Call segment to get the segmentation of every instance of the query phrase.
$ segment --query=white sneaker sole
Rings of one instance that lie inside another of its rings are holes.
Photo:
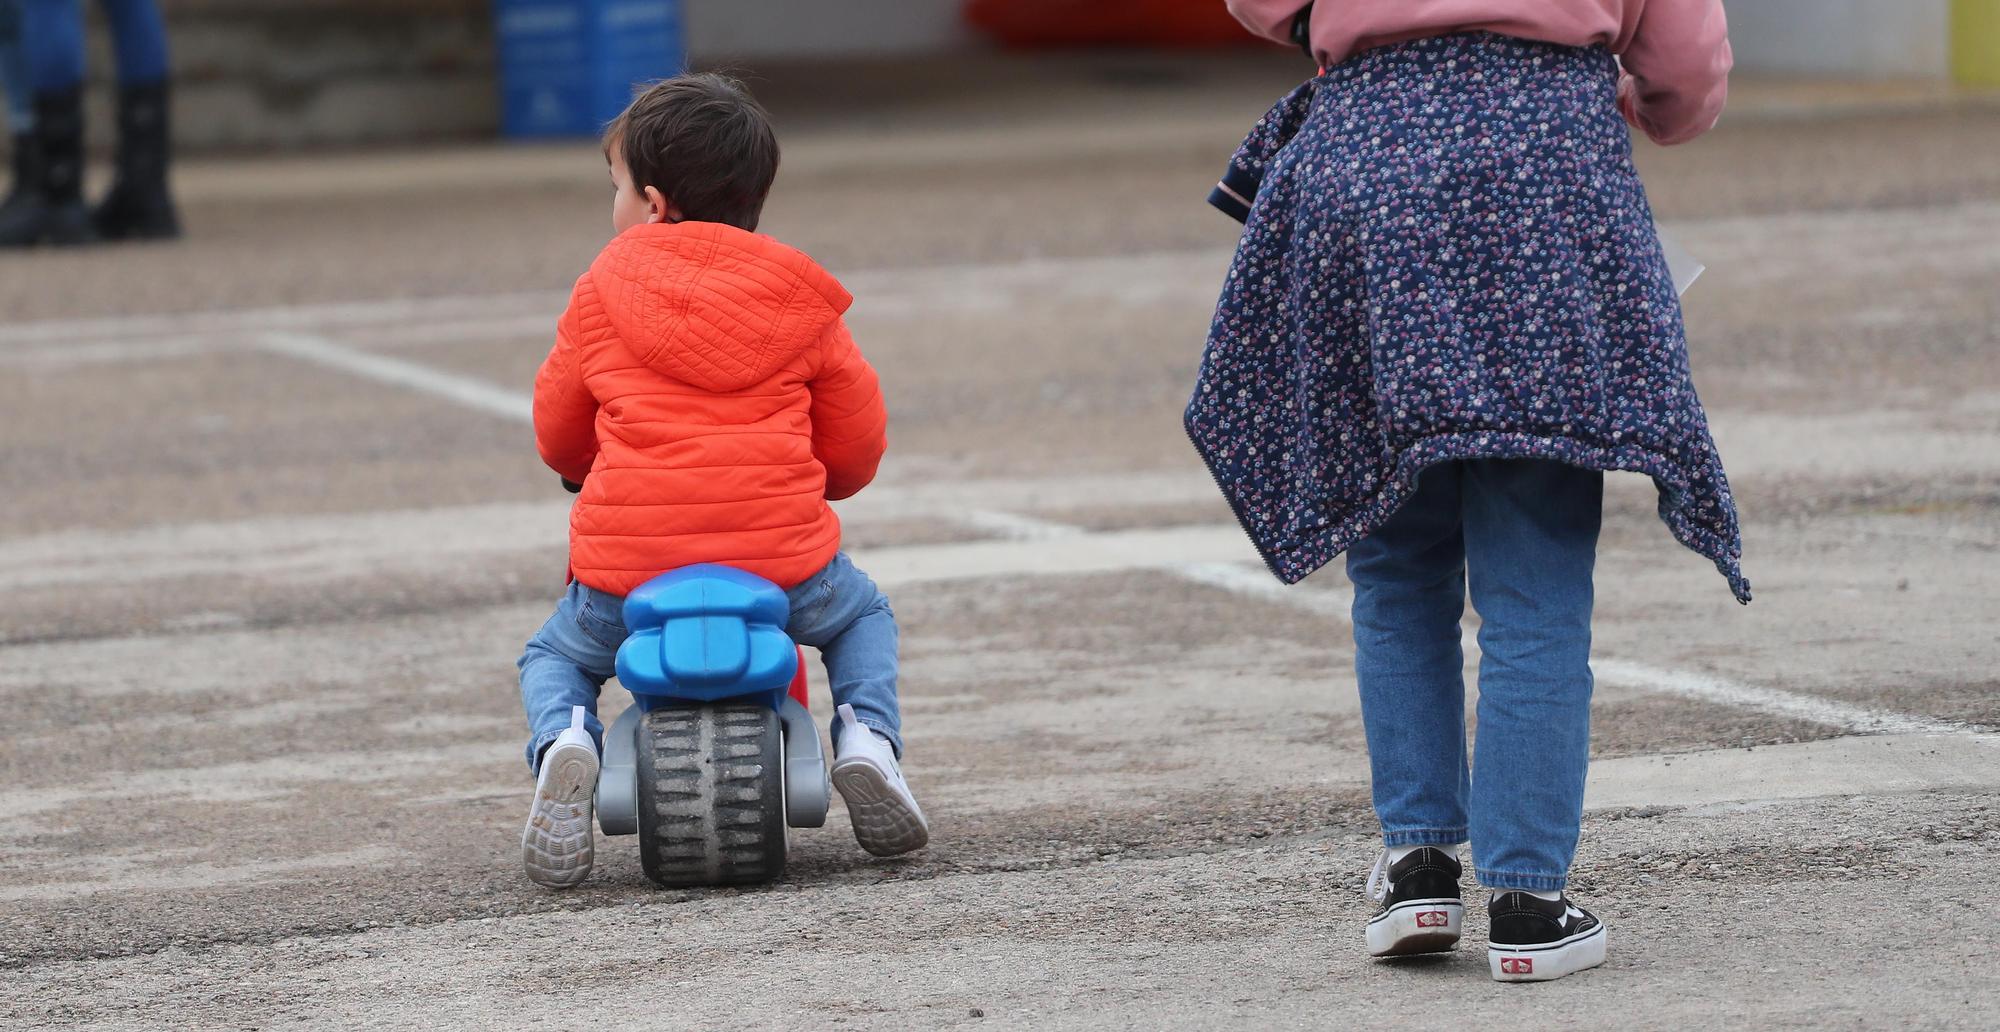
[[[1463,902],[1455,898],[1404,901],[1372,919],[1365,928],[1366,947],[1372,957],[1390,957],[1445,952],[1455,949],[1461,936],[1464,912]]]
[[[1508,948],[1489,945],[1488,954],[1491,975],[1494,980],[1502,982],[1548,981],[1601,965],[1606,959],[1606,926],[1600,924],[1595,929],[1569,939],[1545,945],[1525,948]]]
[[[845,801],[857,841],[868,853],[885,857],[900,855],[925,847],[929,836],[927,822],[907,792],[898,788],[881,768],[866,759],[851,758],[836,763],[831,772],[831,780]]]
[[[598,757],[588,745],[558,742],[547,750],[522,841],[524,871],[531,880],[551,888],[567,888],[579,884],[588,877],[594,861],[593,802],[598,774]]]

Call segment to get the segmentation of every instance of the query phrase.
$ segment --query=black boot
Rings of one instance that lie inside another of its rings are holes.
[[[168,189],[169,140],[168,91],[165,83],[121,89],[119,101],[116,171],[113,187],[92,215],[97,235],[108,240],[177,238],[181,232],[178,217]]]
[[[18,212],[31,203],[31,199],[38,196],[42,177],[42,161],[39,135],[30,132],[16,133],[11,139],[12,179],[8,194],[0,205],[0,225],[5,225],[13,220]]]
[[[88,211],[82,203],[83,141],[82,98],[80,89],[39,95],[35,99],[36,122],[33,131],[39,145],[28,147],[34,158],[24,163],[17,152],[17,174],[24,174],[9,199],[0,222],[0,247],[22,247],[40,243],[69,244],[86,243],[94,238]]]

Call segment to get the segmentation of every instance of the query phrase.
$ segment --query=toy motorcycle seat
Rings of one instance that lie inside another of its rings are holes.
[[[799,671],[799,651],[785,629],[789,619],[789,603],[785,591],[760,577],[730,567],[704,563],[672,571],[644,583],[626,598],[622,612],[630,636],[617,653],[616,668],[620,683],[641,700],[671,700],[705,702],[763,694],[782,695]]]

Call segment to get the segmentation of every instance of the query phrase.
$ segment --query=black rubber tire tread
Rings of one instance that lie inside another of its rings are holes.
[[[787,856],[782,729],[777,713],[769,706],[750,704],[657,709],[647,714],[641,725],[637,754],[638,828],[643,872],[659,885],[676,888],[752,884],[772,881],[782,874]]]

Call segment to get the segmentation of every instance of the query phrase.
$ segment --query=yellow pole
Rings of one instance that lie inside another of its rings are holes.
[[[2000,87],[2000,0],[1951,0],[1951,59],[1953,76],[1959,83]]]

